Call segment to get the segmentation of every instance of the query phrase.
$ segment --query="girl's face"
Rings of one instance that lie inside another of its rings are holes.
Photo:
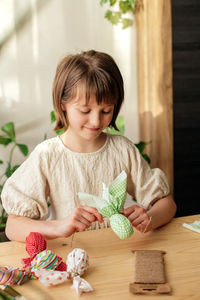
[[[85,139],[89,141],[94,141],[110,123],[112,119],[114,110],[114,104],[104,104],[106,103],[97,104],[95,96],[91,96],[89,101],[87,104],[85,98],[81,98],[79,97],[68,101],[66,104],[62,105],[62,110],[66,111],[67,119],[69,126],[68,131],[69,131],[79,137]]]

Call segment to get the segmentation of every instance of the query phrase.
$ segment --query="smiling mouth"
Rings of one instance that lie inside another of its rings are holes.
[[[99,131],[100,128],[90,128],[86,127],[86,129],[88,129],[90,131],[95,132]]]

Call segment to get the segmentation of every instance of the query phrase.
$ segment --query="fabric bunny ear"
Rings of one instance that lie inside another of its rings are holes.
[[[85,203],[89,206],[93,206],[94,207],[105,217],[110,217],[114,214],[119,213],[122,208],[123,208],[126,198],[127,175],[125,171],[122,171],[112,183],[108,186],[107,186],[103,183],[102,182],[103,186],[102,197],[98,197],[93,195],[81,192],[78,192],[79,199]]]
[[[87,204],[88,206],[92,206],[96,208],[97,210],[101,210],[104,207],[108,205],[107,201],[99,197],[89,194],[82,192],[78,192],[78,196],[80,200]]]
[[[95,207],[104,217],[109,217],[115,213],[117,212],[116,209],[113,208],[112,204],[109,204],[109,201],[99,197],[89,194],[81,192],[78,192],[79,199],[85,203],[89,206]]]
[[[127,176],[127,175],[125,171],[122,171],[112,183],[110,184],[109,189],[109,194],[114,197],[112,199],[110,196],[110,201],[112,202],[119,212],[123,207],[125,203],[126,197]]]

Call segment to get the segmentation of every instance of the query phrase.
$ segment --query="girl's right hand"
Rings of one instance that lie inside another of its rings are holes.
[[[96,208],[87,206],[78,206],[66,219],[62,220],[59,221],[63,222],[61,224],[61,228],[59,229],[63,232],[60,232],[61,236],[63,236],[67,237],[74,233],[76,231],[83,231],[88,228],[89,228],[92,222],[98,221],[101,223],[103,222],[103,218]]]

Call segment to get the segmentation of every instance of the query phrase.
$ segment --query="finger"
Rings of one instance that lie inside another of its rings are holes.
[[[140,215],[136,212],[135,212],[131,214],[127,217],[131,223],[135,221],[139,216],[140,218]]]
[[[96,216],[94,214],[90,213],[85,210],[84,209],[82,213],[82,217],[84,217],[87,221],[91,223],[97,220]]]
[[[140,224],[141,223],[145,223],[145,224],[149,222],[149,216],[145,213],[138,215],[131,223],[134,225],[132,226],[136,226]]]
[[[135,208],[134,212],[128,216],[128,219],[132,222],[138,218],[139,217],[145,214],[147,212],[142,208],[138,207],[136,208]]]
[[[137,226],[143,222],[144,221],[144,217],[142,216],[138,216],[138,217],[133,219],[131,223],[132,223],[132,225],[136,227]]]
[[[81,231],[82,232],[83,230],[84,232],[87,227],[84,223],[77,221],[75,225],[75,227],[77,231]]]
[[[134,226],[138,231],[143,232],[144,232],[144,230],[146,226],[140,223],[139,225],[135,226]]]
[[[142,218],[142,216],[137,218],[136,220],[132,222],[132,225],[137,229],[142,232],[146,232],[149,230],[147,230],[149,225],[151,221],[151,217],[150,219],[149,217],[146,213],[144,216],[144,218]]]
[[[80,222],[85,225],[87,226],[87,228],[92,224],[86,219],[82,216],[80,216],[78,220],[78,222]]]
[[[137,206],[137,208],[135,208],[135,210],[132,214],[128,216],[128,218],[131,222],[135,222],[133,221],[137,220],[137,218],[142,216],[143,219],[149,218],[148,217],[145,209]]]
[[[146,232],[148,224],[148,221],[147,223],[146,221],[141,223],[138,225],[134,227],[141,232],[144,232],[142,233]]]
[[[94,215],[97,219],[97,221],[102,222],[103,222],[103,218],[101,214],[100,214],[96,208],[87,206],[83,206],[83,209],[88,212]]]
[[[133,205],[133,206],[126,208],[123,212],[123,214],[127,217],[131,214],[136,210],[138,206],[137,205]]]

